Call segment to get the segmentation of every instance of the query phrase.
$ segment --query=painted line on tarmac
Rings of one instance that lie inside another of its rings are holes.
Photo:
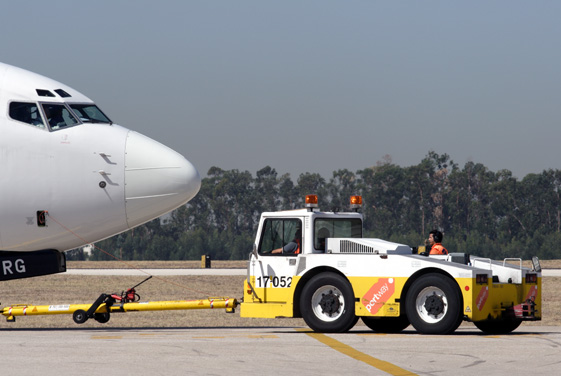
[[[418,375],[407,370],[401,368],[391,363],[375,358],[337,340],[321,333],[310,332],[309,329],[295,329],[299,332],[302,332],[337,351],[354,359],[365,363],[391,375],[398,376],[418,376]]]
[[[194,336],[191,338],[196,339],[219,339],[234,338],[238,338],[259,339],[277,339],[280,337],[276,335],[252,335],[248,334],[246,335],[230,335],[208,336]]]

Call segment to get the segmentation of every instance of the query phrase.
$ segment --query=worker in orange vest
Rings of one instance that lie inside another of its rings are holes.
[[[285,245],[284,247],[276,249],[271,251],[272,254],[280,254],[284,253],[291,254],[299,254],[301,251],[301,236],[302,238],[301,230],[299,227],[296,232],[293,240]]]
[[[441,244],[443,237],[443,233],[437,230],[432,230],[429,234],[428,242],[431,247],[430,251],[430,255],[447,255],[448,253],[447,249]]]

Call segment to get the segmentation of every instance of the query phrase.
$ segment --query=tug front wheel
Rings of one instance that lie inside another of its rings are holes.
[[[300,300],[300,308],[303,318],[308,326],[313,330],[317,332],[339,333],[348,331],[355,325],[358,319],[355,315],[354,306],[354,296],[352,288],[348,281],[340,275],[330,272],[325,272],[315,276],[304,286]]]

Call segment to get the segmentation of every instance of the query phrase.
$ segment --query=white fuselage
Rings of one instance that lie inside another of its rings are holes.
[[[77,111],[85,105],[97,108],[90,99],[61,83],[15,67],[0,63],[0,251],[33,251],[47,249],[63,251],[112,236],[158,217],[184,204],[196,195],[200,187],[200,176],[192,164],[179,154],[154,140],[110,122],[81,116]],[[48,117],[54,109],[63,109],[65,119],[59,123]],[[38,213],[47,212],[44,227]]]

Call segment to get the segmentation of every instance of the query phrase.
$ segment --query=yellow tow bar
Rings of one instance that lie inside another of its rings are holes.
[[[93,304],[42,305],[33,305],[21,304],[3,308],[2,313],[9,322],[14,322],[16,316],[50,315],[57,314],[72,314],[75,322],[81,324],[92,318],[101,323],[105,323],[109,321],[111,313],[119,312],[144,311],[180,310],[225,308],[226,312],[233,313],[238,303],[236,300],[228,297],[220,297],[195,300],[156,301],[152,302],[139,302],[140,298],[135,289],[140,285],[152,278],[152,276],[150,276],[131,288],[124,291],[119,295],[102,293]]]
[[[86,322],[90,317],[101,323],[105,323],[109,321],[110,313],[122,312],[143,311],[181,310],[202,309],[224,309],[228,312],[233,312],[238,303],[236,299],[225,297],[210,298],[195,300],[158,301],[148,302],[117,302],[112,300],[109,295],[102,294],[98,300],[93,304],[44,305],[31,305],[21,304],[3,308],[2,315],[6,317],[7,321],[14,322],[16,316],[51,315],[56,314],[72,314],[75,322],[80,324]]]

